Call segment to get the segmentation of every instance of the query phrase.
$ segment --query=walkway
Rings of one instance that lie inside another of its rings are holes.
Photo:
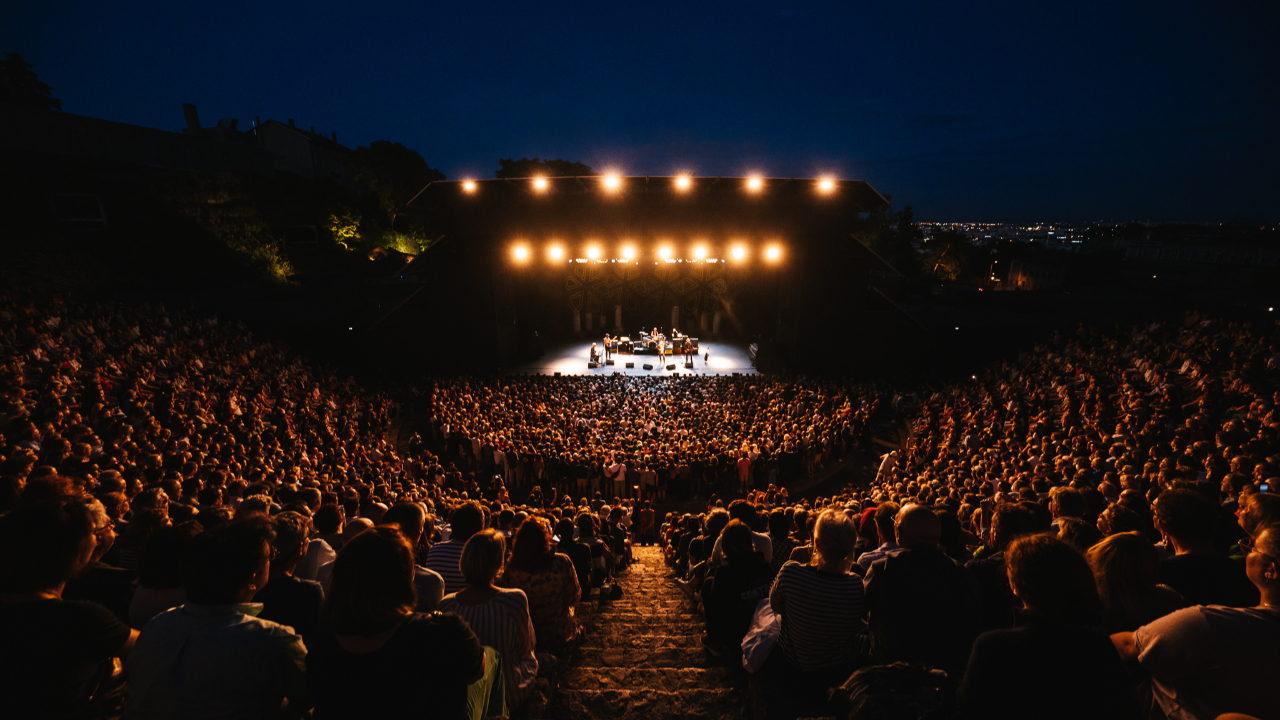
[[[619,580],[624,594],[620,600],[598,602],[594,598],[579,605],[580,618],[587,633],[583,646],[575,652],[561,678],[560,688],[545,716],[559,720],[606,718],[610,720],[656,720],[682,718],[726,720],[746,717],[746,692],[736,687],[730,669],[704,651],[700,641],[702,626],[692,603],[671,580],[659,547],[638,547],[634,549],[635,563]]]

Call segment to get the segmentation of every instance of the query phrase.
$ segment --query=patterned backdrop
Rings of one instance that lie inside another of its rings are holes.
[[[588,262],[572,264],[566,276],[565,286],[570,310],[611,316],[615,305],[622,305],[627,316],[642,318],[660,318],[666,316],[672,305],[678,305],[683,313],[713,312],[721,308],[728,289],[723,263],[664,263],[650,266],[637,264]]]

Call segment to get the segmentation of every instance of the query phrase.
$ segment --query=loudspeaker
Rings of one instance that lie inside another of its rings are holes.
[[[605,361],[606,365],[610,366],[615,365],[615,360],[612,358],[610,358]]]
[[[741,373],[737,372],[735,372],[732,374],[734,377],[738,377],[741,376]]]
[[[695,363],[691,362],[685,362],[683,366],[687,369],[693,369]]]
[[[652,370],[653,366],[647,363],[642,366],[644,370]]]
[[[672,364],[668,364],[666,367],[667,370],[675,370],[676,366],[674,363]]]
[[[588,364],[588,369],[595,369],[599,367],[598,363],[593,361],[589,361]]]
[[[626,368],[634,368],[634,362],[626,362],[625,365]]]
[[[558,372],[554,372],[554,376],[556,377],[560,377],[561,376],[561,372],[560,372],[556,371]]]

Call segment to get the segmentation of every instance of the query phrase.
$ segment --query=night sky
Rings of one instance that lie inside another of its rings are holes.
[[[1280,212],[1280,13],[1275,2],[1072,2],[1045,3],[791,2],[497,3],[175,2],[2,2],[0,51],[21,53],[72,113],[173,130],[184,125],[180,103],[196,103],[206,127],[221,118],[295,120],[352,147],[378,139],[402,141],[452,178],[492,177],[499,157],[559,157],[629,174],[814,176],[827,173],[868,182],[926,220],[1276,220]]]

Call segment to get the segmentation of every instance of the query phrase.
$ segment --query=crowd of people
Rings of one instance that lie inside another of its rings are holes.
[[[658,544],[706,623],[705,647],[734,667],[750,664],[771,718],[842,714],[852,717],[1082,717],[1214,718],[1226,712],[1277,718],[1280,696],[1269,679],[1280,665],[1280,504],[1270,488],[1280,479],[1280,349],[1274,329],[1197,318],[1110,335],[1086,330],[1053,340],[965,382],[935,391],[777,377],[440,379],[428,394],[432,418],[401,454],[389,439],[396,404],[255,337],[243,327],[153,305],[136,308],[35,299],[10,291],[0,298],[0,635],[5,645],[0,691],[15,717],[253,717],[505,716],[530,707],[583,636],[575,611],[582,600],[615,597],[636,545]],[[883,412],[912,420],[912,442],[884,460],[874,483],[815,500],[789,497],[785,481],[865,449],[872,422]],[[700,512],[668,512],[678,500]]]
[[[1274,325],[1248,326],[1189,315],[1182,323],[1156,324],[1110,335],[1081,328],[951,387],[914,394],[900,391],[890,402],[914,422],[910,446],[885,456],[875,483],[799,504],[750,498],[665,522],[669,559],[687,591],[699,593],[708,649],[721,654],[772,647],[757,677],[773,718],[848,713],[848,717],[968,717],[1155,718],[1280,717],[1280,686],[1259,679],[1280,672],[1280,503],[1273,489],[1280,478],[1280,335]],[[778,618],[776,641],[765,629],[770,616]],[[900,715],[872,715],[896,703]]]

